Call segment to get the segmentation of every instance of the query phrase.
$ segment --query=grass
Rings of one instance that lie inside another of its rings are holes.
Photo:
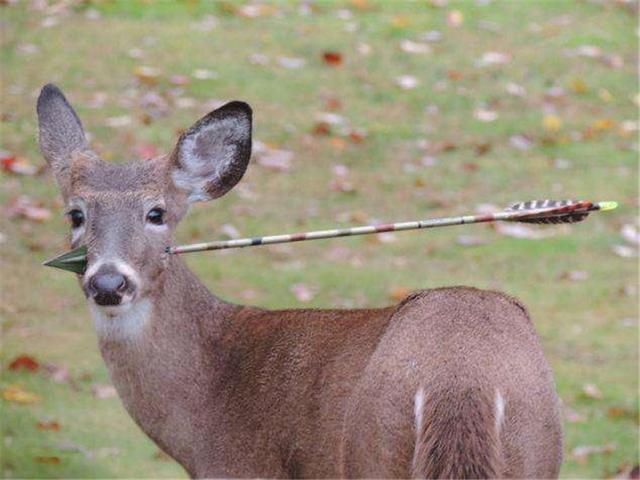
[[[289,287],[302,281],[317,292],[307,306],[371,306],[391,303],[391,291],[460,284],[502,289],[524,300],[540,333],[564,406],[582,417],[565,420],[565,455],[562,477],[609,477],[622,466],[638,463],[638,260],[612,254],[611,245],[623,244],[620,227],[636,222],[638,197],[637,132],[625,131],[623,121],[637,121],[636,26],[633,13],[620,4],[560,1],[496,2],[452,2],[442,8],[415,2],[318,2],[307,15],[301,6],[283,2],[256,19],[234,14],[235,3],[101,1],[74,5],[65,15],[32,10],[28,1],[0,8],[2,16],[2,148],[39,163],[34,106],[38,88],[52,80],[65,90],[92,135],[95,148],[107,159],[134,158],[136,144],[153,143],[163,151],[171,148],[178,131],[194,122],[209,99],[244,99],[255,108],[255,138],[295,153],[290,171],[277,173],[254,163],[242,183],[254,196],[231,193],[215,203],[195,207],[178,232],[178,242],[220,237],[220,225],[232,223],[246,236],[352,224],[375,218],[396,221],[472,211],[479,202],[503,206],[514,200],[549,197],[579,197],[620,201],[620,209],[568,228],[550,227],[555,236],[539,240],[504,237],[487,225],[396,235],[392,244],[365,237],[192,256],[188,262],[208,286],[224,299],[270,307],[300,306]],[[2,367],[18,354],[31,354],[43,363],[67,367],[74,382],[55,382],[47,374],[2,370],[2,387],[16,383],[40,396],[40,401],[25,406],[2,400],[2,468],[4,477],[184,477],[181,467],[162,457],[126,414],[117,398],[98,399],[91,393],[92,385],[109,382],[79,288],[71,275],[39,267],[42,260],[66,249],[60,202],[51,175],[18,176],[2,173],[0,196],[4,211],[18,195],[28,195],[56,212],[51,220],[39,223],[2,216]],[[168,115],[145,125],[135,99],[149,90],[167,93],[171,74],[190,75],[196,68],[216,71],[217,78],[191,81],[179,95],[197,100],[190,108],[171,108]],[[368,132],[362,142],[311,134],[328,98],[338,98],[349,124]],[[443,33],[427,55],[402,52],[400,42],[432,29]],[[328,187],[335,163],[349,166],[354,192],[337,192]],[[624,61],[614,69],[601,59],[567,55],[567,51],[589,44]],[[435,153],[436,165],[422,166],[420,141],[451,142],[452,150]],[[138,85],[133,70],[144,64],[162,71],[157,85]],[[577,446],[612,444],[613,452],[578,458],[571,454]],[[511,60],[504,65],[476,67],[484,52],[507,52]],[[413,74],[421,81],[419,88],[404,91],[395,84],[395,76]],[[492,123],[474,119],[473,110],[482,104],[499,115]],[[290,70],[276,64],[278,56],[305,58],[304,67]],[[341,51],[344,63],[334,68],[323,64],[322,51]],[[125,129],[106,126],[107,117],[130,115],[134,123]],[[532,138],[531,149],[518,151],[508,140],[518,133]],[[487,243],[472,247],[455,244],[459,234],[475,234]],[[218,25],[206,32],[195,27],[207,12],[216,15]],[[546,132],[542,120],[551,113],[562,119],[559,131]],[[459,9],[465,22],[457,28],[447,25],[447,12]],[[510,96],[504,88],[509,81],[525,87],[525,97]],[[562,279],[572,270],[586,271],[588,280],[571,282]],[[599,400],[583,394],[585,384],[595,384],[603,394]],[[41,420],[58,420],[60,431],[38,430]],[[248,61],[255,52],[269,56],[266,67]],[[97,91],[107,95],[101,108],[89,107]],[[360,54],[363,42],[371,47],[370,55]],[[478,144],[487,144],[488,152],[478,156]],[[143,58],[131,58],[133,48],[142,50]],[[557,159],[568,160],[567,168],[556,168]],[[555,86],[565,92],[554,98]]]

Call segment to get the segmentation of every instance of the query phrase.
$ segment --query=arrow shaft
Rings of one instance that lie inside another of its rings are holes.
[[[313,231],[280,235],[242,238],[223,241],[217,241],[170,247],[166,248],[169,253],[176,254],[246,247],[341,237],[420,229],[498,221],[522,221],[526,219],[543,218],[566,215],[571,212],[582,211],[587,212],[599,209],[599,205],[584,201],[568,205],[522,210],[510,210],[488,214],[457,216],[387,224],[359,226],[355,227]]]

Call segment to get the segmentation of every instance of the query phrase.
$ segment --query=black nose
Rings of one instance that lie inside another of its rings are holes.
[[[96,273],[90,280],[89,287],[96,303],[103,306],[112,305],[117,305],[121,302],[122,294],[127,288],[127,282],[125,277],[118,273]]]

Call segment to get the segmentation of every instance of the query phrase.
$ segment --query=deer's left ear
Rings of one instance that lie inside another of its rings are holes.
[[[249,162],[251,151],[252,111],[249,105],[243,102],[233,101],[213,111],[199,120],[180,137],[171,159],[171,174],[174,184],[188,194],[189,201],[206,201],[222,196],[237,184],[244,174]]]

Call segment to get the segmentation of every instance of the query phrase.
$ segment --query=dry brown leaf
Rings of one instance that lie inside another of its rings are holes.
[[[0,150],[0,166],[3,171],[20,175],[33,175],[37,173],[38,169],[25,158],[16,155],[4,150]]]
[[[157,68],[148,66],[138,66],[133,69],[133,73],[140,82],[145,84],[152,85],[156,84],[161,75],[161,71]]]
[[[340,52],[334,51],[325,51],[322,55],[322,59],[327,65],[334,66],[338,66],[342,64],[343,60],[343,56]]]
[[[7,367],[11,370],[25,369],[30,371],[34,371],[38,370],[39,366],[39,362],[33,357],[29,355],[19,355],[12,360]]]
[[[392,300],[399,301],[403,300],[404,299],[411,293],[411,289],[407,287],[403,286],[393,286],[389,291],[389,296]]]
[[[49,430],[56,431],[60,430],[60,426],[59,422],[53,420],[49,420],[47,421],[38,421],[36,424],[37,428],[43,430]]]
[[[40,401],[41,397],[33,393],[26,390],[18,384],[9,385],[2,389],[2,395],[5,400],[15,403],[22,404],[31,404]]]

